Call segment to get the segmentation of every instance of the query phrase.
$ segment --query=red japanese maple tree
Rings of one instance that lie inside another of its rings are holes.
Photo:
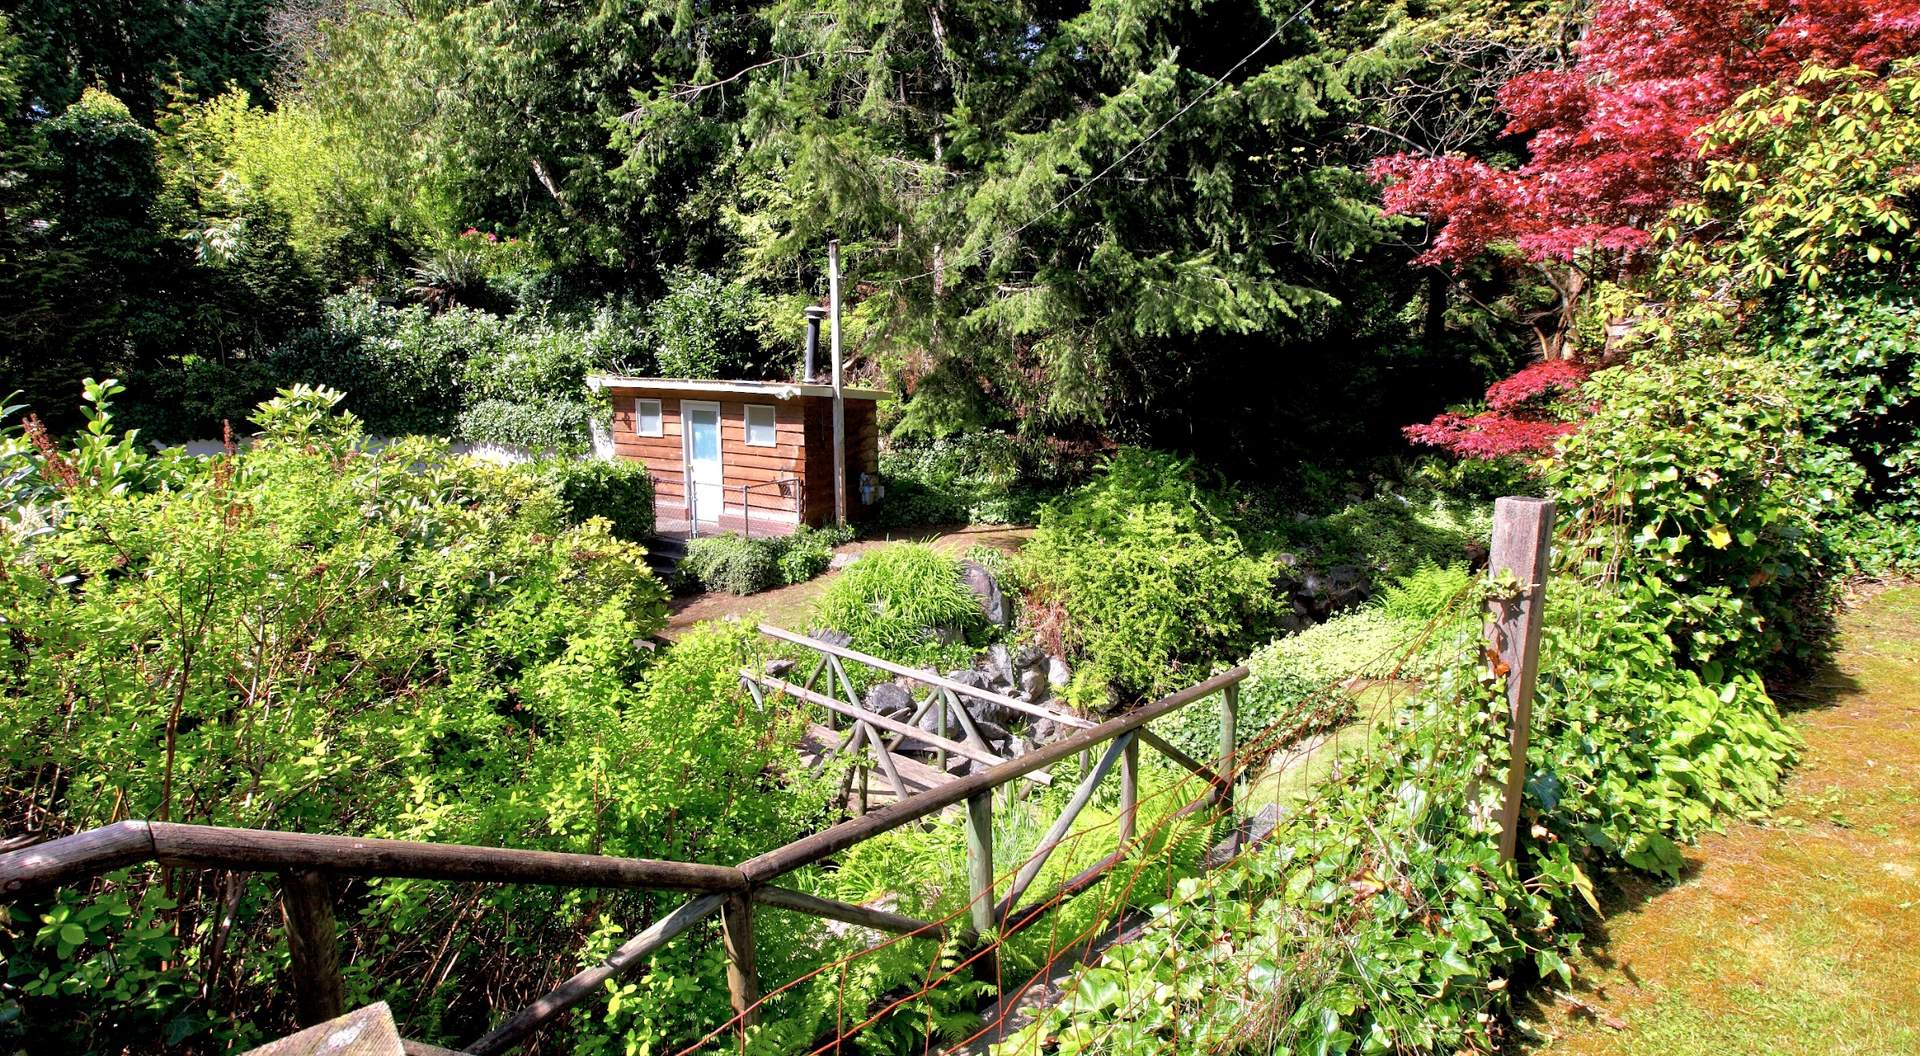
[[[1428,423],[1408,426],[1403,431],[1411,442],[1445,449],[1461,456],[1482,459],[1541,455],[1550,450],[1557,439],[1576,429],[1578,387],[1592,373],[1589,366],[1563,360],[1537,362],[1489,388],[1486,393],[1487,412],[1474,415],[1443,414]]]
[[[1542,336],[1543,353],[1556,356],[1585,282],[1581,263],[1631,264],[1650,241],[1650,230],[1682,197],[1697,193],[1704,170],[1699,130],[1751,87],[1794,78],[1808,64],[1884,70],[1895,59],[1920,52],[1920,0],[1601,0],[1571,68],[1528,73],[1509,82],[1498,92],[1508,134],[1528,136],[1526,164],[1508,171],[1465,156],[1390,155],[1376,160],[1370,173],[1386,184],[1382,197],[1388,213],[1424,216],[1436,231],[1419,264],[1446,266],[1476,258],[1497,244],[1512,244],[1524,259],[1546,267],[1563,300],[1556,334]],[[1502,413],[1489,390],[1489,413],[1468,418],[1447,415],[1407,430],[1410,438],[1475,458],[1542,451],[1572,425],[1519,408]]]
[[[1568,262],[1590,249],[1631,253],[1647,244],[1648,230],[1679,198],[1697,190],[1703,164],[1696,132],[1746,90],[1762,83],[1792,78],[1808,63],[1882,70],[1896,58],[1920,52],[1920,0],[1601,0],[1571,68],[1528,73],[1507,83],[1498,93],[1512,135],[1528,135],[1528,161],[1516,170],[1500,170],[1465,156],[1390,155],[1374,162],[1372,175],[1388,183],[1383,198],[1388,212],[1424,215],[1438,227],[1434,242],[1418,260],[1430,264],[1458,263],[1484,253],[1493,243],[1512,242],[1529,260]]]

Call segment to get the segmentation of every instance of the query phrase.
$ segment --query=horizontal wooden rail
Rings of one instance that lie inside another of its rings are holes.
[[[476,1056],[495,1056],[518,1046],[611,980],[634,970],[674,937],[718,913],[726,917],[732,998],[745,1023],[758,999],[748,926],[756,902],[885,931],[971,943],[996,922],[991,902],[977,906],[972,928],[927,921],[773,886],[772,880],[962,802],[989,821],[992,790],[1021,779],[1041,780],[1048,765],[1142,729],[1146,724],[1217,692],[1231,693],[1248,674],[1242,666],[1098,724],[763,626],[767,632],[836,656],[900,673],[946,691],[1000,703],[1076,727],[1070,735],[1004,762],[975,745],[947,740],[765,674],[741,672],[767,686],[857,717],[861,721],[992,765],[750,859],[737,867],[644,859],[129,820],[0,855],[0,894],[72,882],[140,863],[280,873],[288,883],[289,897],[320,924],[306,928],[314,935],[333,930],[318,902],[326,874],[627,889],[674,889],[699,893],[626,942],[603,963],[584,969],[465,1049]],[[297,997],[324,999],[337,974],[316,945],[307,973],[296,972]],[[1043,902],[1013,913],[1017,926],[1027,925],[1056,900],[1075,893],[1124,857],[1116,853]],[[1020,895],[1016,890],[999,909],[1008,914]],[[990,853],[969,868],[991,870]],[[1182,814],[1218,797],[1217,792],[1188,806]]]
[[[1159,700],[1037,748],[1031,752],[849,820],[745,861],[739,867],[750,885],[761,885],[810,864],[817,863],[861,842],[913,822],[1101,744],[1246,679],[1247,667],[1238,666]]]
[[[363,876],[584,887],[731,892],[743,891],[747,883],[739,870],[730,866],[467,845],[456,845],[146,821],[126,821],[0,855],[0,895],[28,888],[67,883],[146,861],[170,865],[267,872],[306,871]]]
[[[798,634],[770,624],[759,624],[760,632],[774,638],[872,667],[892,674],[909,678],[927,685],[969,696],[1038,718],[1050,719],[1062,725],[1078,729],[1092,728],[1097,723],[1074,715],[947,678],[931,671],[908,667],[846,647]]]

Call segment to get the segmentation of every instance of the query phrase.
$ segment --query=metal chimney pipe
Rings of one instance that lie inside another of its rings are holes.
[[[829,310],[822,306],[807,306],[804,311],[807,328],[806,333],[804,362],[802,382],[812,382],[815,377],[821,323],[829,315]]]

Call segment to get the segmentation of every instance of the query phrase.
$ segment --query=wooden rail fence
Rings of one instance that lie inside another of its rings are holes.
[[[777,692],[850,720],[850,731],[831,751],[865,751],[861,772],[876,764],[894,788],[894,801],[733,866],[128,820],[0,855],[0,897],[82,880],[144,862],[183,867],[276,873],[280,876],[297,1006],[304,1023],[339,1017],[344,996],[330,877],[353,876],[691,892],[692,896],[627,941],[603,962],[581,971],[461,1050],[474,1056],[496,1056],[523,1044],[570,1009],[701,921],[720,914],[730,997],[740,1032],[752,1023],[760,997],[753,933],[755,906],[770,906],[921,939],[976,942],[992,932],[1007,934],[1030,925],[1124,861],[1135,833],[1141,743],[1204,779],[1208,791],[1176,813],[1210,809],[1233,818],[1239,686],[1249,673],[1243,665],[1110,719],[1095,721],[763,624],[763,634],[818,654],[813,673],[800,683],[742,668],[741,682],[761,707]],[[870,839],[963,804],[970,895],[969,926],[950,936],[946,925],[792,890],[776,881]],[[1497,503],[1492,568],[1512,574],[1521,586],[1515,597],[1496,602],[1487,627],[1492,652],[1508,673],[1512,758],[1502,811],[1501,853],[1511,859],[1519,830],[1519,789],[1525,777],[1526,726],[1537,656],[1552,504],[1539,500],[1502,499]],[[1051,780],[1046,768],[1075,755],[1092,760],[1061,812],[1003,892],[994,890],[993,791]],[[1122,809],[1115,852],[1042,897],[1023,903],[1026,894],[1097,789],[1117,768]],[[984,701],[1054,723],[1069,733],[1012,759],[992,753],[963,701]],[[1151,733],[1147,724],[1215,695],[1220,703],[1219,755],[1211,764],[1200,762]],[[843,662],[858,663],[915,682],[929,691],[904,723],[864,707]],[[937,754],[941,774],[950,755],[962,756],[976,767],[913,792],[891,756],[904,744]],[[932,733],[916,725],[935,708],[941,719]],[[943,723],[950,711],[962,727],[956,740]],[[830,675],[830,693],[812,688],[822,672]]]

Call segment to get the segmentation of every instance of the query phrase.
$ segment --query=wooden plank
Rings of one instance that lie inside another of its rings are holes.
[[[850,660],[976,699],[984,700],[1036,717],[1052,719],[1059,724],[1080,729],[1094,728],[1095,723],[1077,716],[951,680],[931,671],[907,667],[843,646],[834,645],[769,624],[758,624],[760,632],[771,637]]]
[[[327,1022],[343,1014],[346,992],[340,966],[340,945],[337,933],[332,892],[325,875],[309,870],[297,870],[281,874],[283,919],[286,926],[290,958],[291,987],[295,997],[297,1021],[304,1026]]]
[[[1509,771],[1503,793],[1499,849],[1502,861],[1511,861],[1516,852],[1527,765],[1531,702],[1536,683],[1555,508],[1549,499],[1504,497],[1496,499],[1490,565],[1493,575],[1510,574],[1520,586],[1514,598],[1493,598],[1487,632],[1489,643],[1505,673],[1509,708]]]
[[[917,743],[930,749],[944,748],[952,753],[992,766],[1007,762],[1002,757],[973,745],[947,739],[835,698],[814,692],[789,682],[742,667],[739,672],[745,677],[757,680],[765,687],[782,691],[793,697],[865,722],[871,726],[902,734],[908,744]],[[1050,777],[1036,769],[1018,775],[1043,786],[1050,784]]]
[[[631,972],[671,939],[720,910],[727,899],[724,895],[712,894],[696,897],[681,905],[621,946],[603,963],[577,973],[552,991],[514,1014],[488,1034],[464,1049],[473,1056],[493,1056],[516,1047],[564,1012],[603,989],[608,981]]]
[[[1039,746],[1024,755],[979,772],[962,776],[943,786],[880,809],[863,817],[851,819],[747,860],[738,867],[750,884],[761,884],[834,855],[873,836],[907,825],[976,795],[987,792],[1090,747],[1098,745],[1183,708],[1246,678],[1249,670],[1241,665],[1065,738]]]
[[[891,933],[904,934],[938,941],[946,936],[946,924],[925,921],[884,910],[828,899],[782,887],[769,885],[754,889],[753,898],[758,902],[815,916]]]
[[[378,1002],[311,1026],[296,1033],[248,1051],[244,1056],[404,1056],[406,1051],[386,1002]]]

